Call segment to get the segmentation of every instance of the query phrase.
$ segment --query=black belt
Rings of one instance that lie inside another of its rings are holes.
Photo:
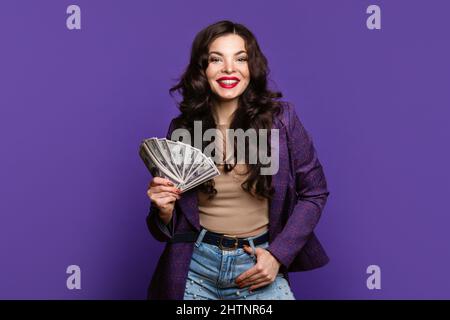
[[[240,238],[233,236],[216,233],[209,231],[207,231],[204,235],[202,242],[215,245],[224,250],[234,250],[238,248],[241,248],[245,245],[250,246],[248,238]],[[187,242],[196,242],[200,232],[189,232],[187,233],[179,233],[174,235],[169,241],[170,243]],[[257,246],[266,242],[269,241],[269,233],[267,232],[262,235],[253,239],[254,246]]]

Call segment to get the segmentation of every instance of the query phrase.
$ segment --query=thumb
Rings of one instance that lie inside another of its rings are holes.
[[[251,247],[247,245],[244,245],[243,247],[244,251],[248,253],[249,254],[251,254],[253,251]]]

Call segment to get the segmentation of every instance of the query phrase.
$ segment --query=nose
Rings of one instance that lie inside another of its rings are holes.
[[[234,70],[234,65],[232,61],[226,61],[224,65],[224,69],[222,71],[225,73],[232,73]]]

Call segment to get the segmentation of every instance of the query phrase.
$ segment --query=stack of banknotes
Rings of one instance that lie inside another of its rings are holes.
[[[199,149],[187,144],[177,141],[173,141],[163,138],[161,139],[154,137],[142,141],[139,148],[139,155],[152,175],[165,178],[174,183],[177,188],[184,192],[197,186],[221,174],[212,159],[203,154]]]

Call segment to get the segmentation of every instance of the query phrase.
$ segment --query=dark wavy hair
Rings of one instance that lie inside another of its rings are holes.
[[[267,59],[263,54],[254,35],[244,25],[225,20],[210,25],[199,32],[196,36],[192,45],[190,61],[182,76],[178,79],[178,83],[169,90],[171,97],[175,91],[180,94],[182,99],[178,106],[181,113],[175,120],[175,128],[187,128],[193,134],[194,121],[202,121],[202,128],[203,132],[211,128],[217,128],[212,112],[212,104],[214,100],[214,95],[208,82],[205,72],[208,66],[209,46],[218,37],[230,34],[236,34],[243,38],[248,56],[248,63],[250,74],[249,85],[239,98],[238,107],[230,124],[230,129],[267,129],[269,133],[272,126],[273,117],[281,111],[282,101],[276,100],[282,97],[282,93],[268,90],[268,77],[269,71]],[[258,160],[257,164],[248,164],[247,178],[241,185],[244,191],[270,200],[274,192],[271,175],[259,175],[260,169],[263,165]],[[208,194],[211,199],[218,191],[214,188],[213,178],[200,186],[200,190]],[[231,171],[238,161],[233,161],[234,165],[230,164],[223,165],[225,172]],[[249,148],[246,140],[246,163],[247,163]],[[210,142],[203,141],[203,149]],[[269,144],[268,152],[270,156],[270,144]]]

